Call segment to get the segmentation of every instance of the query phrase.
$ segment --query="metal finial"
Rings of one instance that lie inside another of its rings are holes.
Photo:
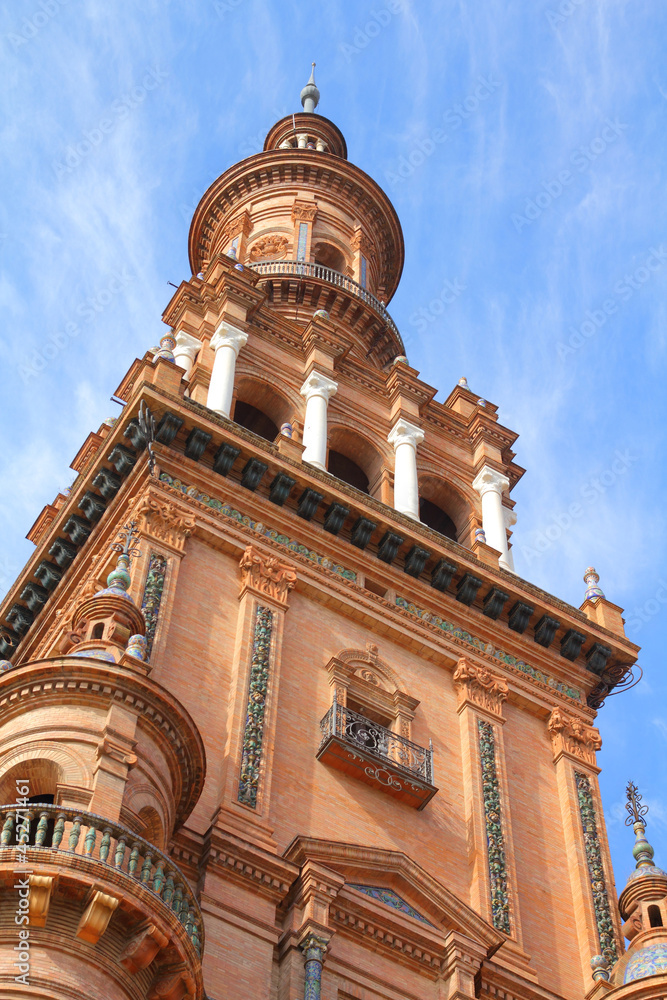
[[[585,600],[590,600],[605,597],[604,593],[598,585],[599,581],[599,576],[593,567],[588,567],[585,572],[583,579],[587,586],[585,594]]]
[[[642,805],[642,795],[639,793],[638,788],[632,781],[629,780],[626,791],[626,796],[628,800],[625,808],[629,815],[625,820],[625,824],[629,826],[639,823],[645,825],[643,818],[649,811],[648,805]]]
[[[652,866],[654,853],[654,849],[647,840],[645,836],[645,823],[644,818],[648,811],[648,805],[641,805],[642,797],[636,785],[630,781],[627,786],[626,794],[627,798],[626,808],[628,815],[625,821],[626,825],[632,825],[635,833],[635,842],[632,853],[636,861],[636,868],[640,869]]]
[[[313,113],[320,100],[320,93],[315,83],[314,76],[315,62],[313,62],[310,77],[308,82],[301,92],[300,99],[305,112],[309,113]]]

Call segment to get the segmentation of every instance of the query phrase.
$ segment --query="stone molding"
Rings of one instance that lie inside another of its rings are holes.
[[[338,383],[324,375],[316,371],[312,371],[301,386],[300,393],[308,402],[313,396],[320,396],[328,403],[329,399],[338,391]]]
[[[164,543],[180,552],[184,550],[186,539],[192,535],[196,527],[195,517],[178,505],[151,491],[138,500],[135,512],[140,519],[139,530],[141,534],[149,536],[160,542]],[[136,503],[136,499],[131,497],[130,504]]]
[[[489,466],[485,465],[473,480],[472,487],[482,496],[491,491],[502,495],[503,491],[509,490],[510,482],[508,477]]]
[[[395,451],[401,444],[409,444],[416,450],[417,446],[423,442],[424,438],[424,431],[420,428],[407,421],[403,418],[399,418],[388,435],[387,441],[393,445]]]
[[[602,743],[598,730],[586,723],[577,716],[570,715],[559,708],[555,708],[549,717],[547,726],[551,739],[555,763],[564,754],[579,762],[584,762],[596,768],[596,752],[601,749]]]
[[[472,664],[467,658],[461,656],[453,676],[453,681],[457,690],[459,702],[458,708],[460,712],[467,704],[481,709],[502,721],[502,705],[508,699],[509,686],[501,677],[485,667]]]
[[[266,597],[286,607],[289,593],[296,585],[297,575],[294,567],[290,564],[282,562],[276,557],[262,552],[250,544],[246,548],[239,564],[242,575],[242,582],[241,593],[248,591],[253,591],[262,597]]]
[[[244,331],[223,320],[218,326],[210,341],[210,348],[216,352],[223,347],[231,347],[236,357],[248,339],[248,334]]]
[[[306,222],[313,223],[317,215],[317,203],[298,199],[295,199],[292,209],[291,216],[293,223],[300,222]]]

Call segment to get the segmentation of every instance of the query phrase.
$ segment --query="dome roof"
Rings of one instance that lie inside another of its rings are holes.
[[[659,941],[645,946],[638,950],[629,960],[625,968],[624,984],[649,977],[654,975],[667,974],[667,942]]]
[[[645,877],[655,877],[667,879],[667,872],[656,866],[650,865],[644,865],[632,871],[627,880],[627,885],[639,879]]]

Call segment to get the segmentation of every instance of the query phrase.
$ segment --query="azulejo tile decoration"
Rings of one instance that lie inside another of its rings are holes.
[[[349,581],[356,582],[357,576],[355,571],[348,569],[289,537],[245,515],[220,499],[213,498],[176,478],[171,477],[166,473],[162,472],[159,479],[169,486],[207,506],[226,517],[236,521],[258,534],[267,538],[288,550],[297,554]]]
[[[141,606],[146,624],[146,645],[145,660],[149,659],[151,652],[158,622],[167,566],[167,558],[160,554],[151,551]]]
[[[491,893],[492,926],[506,934],[511,934],[510,912],[504,838],[499,784],[496,763],[494,726],[490,723],[478,718],[478,729],[480,756],[482,773],[482,785],[487,841],[488,861]]]
[[[256,609],[246,715],[242,744],[242,753],[238,793],[238,801],[253,808],[257,806],[264,728],[266,701],[268,689],[273,618],[273,610],[259,605]]]
[[[664,975],[667,971],[667,942],[662,941],[646,945],[635,953],[625,967],[624,984],[655,975]]]
[[[613,965],[618,957],[614,934],[614,930],[601,855],[596,816],[590,780],[587,774],[575,771],[575,775],[580,813],[583,830],[585,852],[591,887],[595,915],[600,943],[601,954]]]
[[[417,606],[403,597],[396,595],[395,602],[397,606],[411,614],[464,642],[468,645],[491,656],[499,662],[509,666],[552,688],[559,693],[580,702],[583,699],[579,690],[557,681],[553,677],[522,660],[495,647],[489,643],[433,613]]]
[[[387,888],[357,884],[350,883],[350,887],[359,891],[370,897],[375,899],[392,908],[408,915],[420,921],[433,926],[430,922],[411,906],[400,896],[392,890]]]

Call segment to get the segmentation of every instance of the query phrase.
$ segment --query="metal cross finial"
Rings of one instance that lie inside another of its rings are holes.
[[[112,543],[111,549],[128,557],[139,557],[140,551],[135,544],[135,540],[138,534],[137,527],[137,522],[133,520],[129,524],[125,525],[118,535],[120,541]]]
[[[626,804],[626,810],[629,814],[624,823],[629,826],[639,823],[644,823],[643,817],[648,813],[649,807],[641,804],[642,798],[637,786],[630,780],[627,786],[626,795],[628,800]]]
[[[148,464],[149,474],[153,477],[155,466],[155,458],[153,450],[153,443],[155,439],[155,420],[153,414],[142,400],[138,414],[138,422],[140,430],[146,442],[148,453]]]

